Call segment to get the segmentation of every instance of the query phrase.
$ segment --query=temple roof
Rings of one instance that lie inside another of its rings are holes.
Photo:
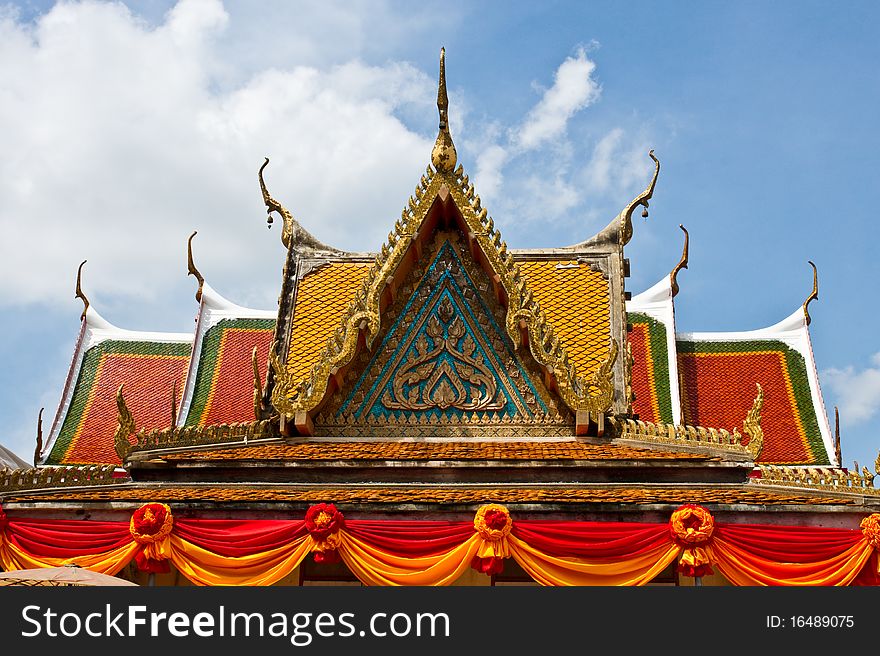
[[[252,350],[257,349],[255,362],[259,370],[260,380],[264,381],[269,348],[275,326],[276,312],[260,310],[239,306],[224,298],[205,283],[202,290],[193,347],[177,423],[181,426],[198,426],[254,420],[253,373],[254,359]]]
[[[275,312],[251,309],[236,305],[222,297],[201,279],[197,295],[200,305],[194,334],[135,331],[118,328],[104,319],[82,294],[79,268],[77,291],[85,302],[80,331],[63,393],[40,462],[47,465],[102,464],[122,464],[114,446],[113,436],[117,425],[117,392],[122,385],[125,400],[135,419],[137,430],[163,429],[175,424],[233,423],[254,418],[253,349],[257,347],[264,378],[269,345],[274,330]]]
[[[736,425],[755,397],[755,383],[763,387],[765,402],[761,420],[765,437],[764,448],[758,462],[764,464],[837,465],[833,439],[821,393],[807,325],[807,316],[803,308],[799,308],[786,319],[768,328],[739,332],[695,332],[676,335],[684,422],[702,425]]]
[[[42,464],[121,464],[113,445],[113,435],[117,422],[116,391],[125,384],[126,398],[138,418],[138,427],[157,428],[171,424],[172,410],[179,402],[183,387],[193,339],[192,334],[131,331],[116,327],[101,317],[95,309],[87,306],[82,319],[80,332],[60,403],[48,437],[42,460]]]

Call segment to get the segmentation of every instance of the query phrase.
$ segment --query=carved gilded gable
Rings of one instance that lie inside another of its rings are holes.
[[[498,434],[501,427],[506,435],[572,435],[573,417],[543,385],[540,371],[529,354],[517,350],[504,329],[505,311],[492,292],[492,284],[484,270],[474,262],[467,248],[462,248],[459,232],[438,231],[421,264],[411,270],[396,302],[385,312],[385,329],[372,353],[361,352],[341,386],[315,421],[317,435],[361,436],[430,435],[462,436]]]

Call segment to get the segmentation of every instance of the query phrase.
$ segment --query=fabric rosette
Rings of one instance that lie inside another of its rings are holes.
[[[319,563],[335,563],[341,560],[337,550],[341,540],[339,532],[345,525],[343,514],[332,504],[321,503],[312,506],[306,511],[305,520],[306,527],[314,542],[311,550],[314,554],[314,562]]]
[[[168,560],[171,556],[169,536],[173,526],[173,518],[171,510],[167,504],[157,503],[146,503],[134,512],[131,518],[129,528],[132,539],[144,547],[135,556],[136,564],[140,570],[153,573],[166,573],[170,571]]]
[[[510,557],[510,551],[507,538],[512,528],[512,522],[508,509],[502,505],[496,504],[489,504],[479,507],[474,519],[474,528],[482,539],[477,552],[471,563],[471,567],[482,573],[490,575],[502,572],[504,559]]]
[[[5,530],[8,524],[8,519],[2,507],[0,507],[0,545],[1,547],[5,539]]]
[[[714,529],[714,519],[709,511],[699,505],[691,504],[685,504],[672,513],[670,521],[670,532],[674,541],[682,550],[679,560],[679,571],[689,577],[699,577],[713,574],[710,557],[707,548],[711,540]]]
[[[874,548],[875,552],[874,558],[876,565],[876,573],[880,576],[880,513],[874,513],[861,520],[860,527],[864,537],[869,544]]]

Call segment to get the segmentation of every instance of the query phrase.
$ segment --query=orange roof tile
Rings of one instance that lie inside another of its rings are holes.
[[[803,359],[798,353],[779,342],[766,340],[742,342],[678,342],[678,359],[684,423],[730,429],[741,426],[757,394],[755,383],[759,383],[764,391],[764,402],[760,417],[765,441],[758,462],[762,464],[828,464],[809,390]]]
[[[257,360],[262,382],[266,376],[265,368],[274,327],[274,320],[264,319],[227,319],[210,328],[203,339],[192,403],[186,421],[186,425],[215,425],[250,421],[254,420],[253,399],[253,374],[252,353],[254,346],[258,349]]]
[[[298,380],[305,380],[327,344],[327,340],[338,326],[350,302],[354,301],[355,293],[373,263],[367,262],[330,262],[311,271],[299,281],[290,334],[291,339],[287,362],[289,372]]]
[[[295,444],[273,444],[182,452],[160,456],[165,460],[351,460],[555,460],[559,459],[588,460],[720,460],[716,457],[702,454],[668,452],[614,444],[595,445],[577,442],[523,442],[310,442]]]
[[[43,502],[163,502],[183,505],[200,502],[283,503],[305,503],[330,502],[338,504],[388,504],[411,503],[435,504],[532,503],[583,504],[675,504],[692,503],[705,504],[794,505],[854,505],[855,499],[751,489],[746,486],[732,487],[600,486],[568,487],[462,487],[446,485],[418,487],[354,487],[322,488],[294,486],[138,486],[134,484],[123,488],[56,492],[51,494],[15,493],[5,498],[4,504],[18,501]]]
[[[518,265],[528,285],[567,352],[571,362],[576,366],[579,375],[584,376],[596,370],[608,356],[611,331],[610,318],[609,284],[600,271],[592,269],[589,264],[580,264],[574,260],[519,260]]]
[[[171,391],[176,381],[179,404],[190,353],[190,344],[108,340],[89,349],[84,356],[71,402],[56,440],[46,460],[46,464],[121,464],[114,447],[113,436],[117,421],[116,391],[123,382],[126,403],[139,429],[151,429],[171,426]]]

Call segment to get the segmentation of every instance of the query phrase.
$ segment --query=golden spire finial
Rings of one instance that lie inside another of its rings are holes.
[[[808,310],[808,306],[812,300],[818,300],[818,280],[817,269],[815,265],[812,261],[807,261],[813,269],[813,289],[811,293],[805,301],[803,305],[803,309],[806,320],[806,325],[810,326],[811,320]]]
[[[43,446],[42,421],[42,415],[45,408],[41,408],[38,415],[38,420],[36,441],[36,445],[34,455],[34,467],[38,466]]]
[[[445,48],[441,48],[440,55],[440,68],[437,103],[439,115],[439,132],[432,151],[432,164],[436,170],[446,172],[454,171],[457,160],[457,154],[449,131],[448,116],[448,100],[445,70]]]
[[[198,282],[198,288],[195,297],[198,303],[201,301],[203,287],[205,279],[200,272],[199,272],[194,263],[192,250],[192,246],[191,246],[193,238],[197,235],[197,231],[195,231],[189,236],[187,247],[188,269],[188,275],[194,275]]]
[[[81,272],[83,267],[87,260],[84,260],[79,266],[77,274],[75,298],[79,298],[84,302],[84,307],[81,316],[81,321],[85,319],[87,311],[90,305],[90,303],[88,299],[82,291],[81,284]]]
[[[688,260],[689,234],[685,227],[681,224],[679,224],[680,229],[684,232],[685,237],[682,255],[680,260],[670,274],[672,292],[672,296],[675,297],[679,291],[679,286],[677,282],[677,275],[680,270],[688,268]]]

